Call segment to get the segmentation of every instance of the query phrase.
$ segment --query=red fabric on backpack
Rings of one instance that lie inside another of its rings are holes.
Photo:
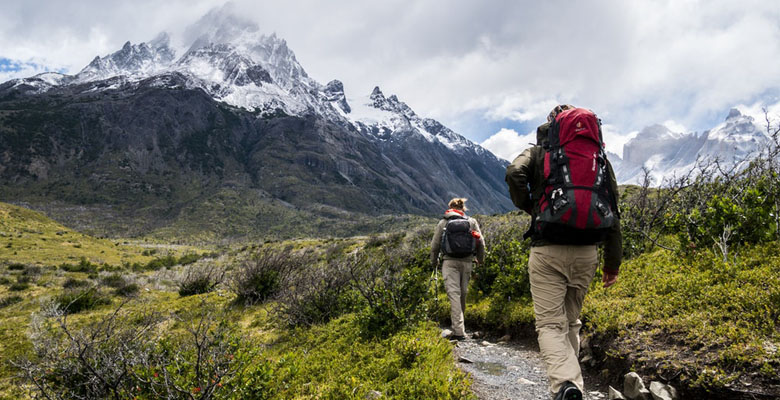
[[[547,230],[547,235],[553,235],[552,239],[563,236],[567,237],[561,240],[570,243],[587,243],[587,238],[577,238],[579,230],[586,236],[596,230],[602,232],[614,223],[613,208],[608,197],[598,191],[608,190],[607,176],[604,168],[605,158],[600,130],[600,121],[592,111],[580,108],[572,108],[559,113],[551,127],[549,143],[544,161],[545,193],[539,200],[540,224],[559,226],[552,231]],[[565,200],[567,205],[561,206],[554,200],[556,196]],[[609,211],[604,211],[604,207],[608,207]],[[605,218],[599,217],[600,212]]]

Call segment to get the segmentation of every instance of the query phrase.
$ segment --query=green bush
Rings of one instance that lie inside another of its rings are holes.
[[[25,264],[19,263],[12,263],[8,265],[7,269],[10,270],[23,270],[26,266]]]
[[[57,318],[57,324],[38,327],[34,337],[36,353],[12,362],[32,389],[42,398],[145,399],[169,398],[176,399],[270,399],[273,393],[270,388],[273,376],[271,366],[251,340],[238,334],[237,330],[222,316],[217,317],[207,304],[202,304],[194,314],[181,315],[192,326],[184,331],[169,331],[171,321],[156,314],[132,314],[118,310],[105,316],[77,327],[61,316]]]
[[[93,309],[102,305],[106,305],[111,303],[110,299],[95,288],[88,288],[86,289],[67,290],[63,293],[55,298],[55,303],[65,314],[72,314]]]
[[[90,262],[84,258],[81,258],[79,264],[72,264],[64,263],[59,266],[60,269],[69,272],[97,273],[99,266]]]
[[[213,266],[205,266],[200,268],[192,268],[188,269],[186,275],[179,283],[179,288],[178,292],[180,296],[189,296],[207,293],[212,291],[222,282],[224,275],[224,270]]]
[[[307,266],[314,261],[304,255],[292,253],[292,248],[279,251],[262,249],[236,267],[230,281],[230,288],[236,295],[236,302],[244,304],[253,304],[264,301],[277,293],[282,283],[288,281],[292,272]]]
[[[126,297],[133,297],[137,296],[140,290],[140,286],[135,283],[125,283],[125,284],[114,289],[114,293],[119,296]]]
[[[71,278],[68,278],[63,282],[62,287],[66,289],[82,288],[91,285],[88,281]]]
[[[201,257],[200,255],[192,253],[193,254],[186,254],[180,257],[178,261],[178,264],[183,265],[188,265],[193,263],[199,260]]]
[[[9,306],[20,302],[23,300],[21,296],[17,295],[11,295],[0,299],[0,308],[4,308]]]

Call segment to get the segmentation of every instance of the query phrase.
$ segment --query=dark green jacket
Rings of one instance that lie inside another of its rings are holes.
[[[525,150],[507,167],[506,178],[511,198],[516,207],[527,212],[532,216],[539,212],[538,200],[541,196],[544,188],[544,161],[545,151],[543,146],[547,141],[547,131],[550,123],[546,123],[537,128],[537,145]],[[609,233],[604,243],[604,255],[605,259],[604,270],[611,273],[617,273],[622,260],[622,236],[619,221]],[[611,165],[607,160],[607,165],[610,177],[610,182],[613,193],[617,196],[618,192],[616,178]],[[532,246],[544,246],[552,243],[541,239],[532,241]]]

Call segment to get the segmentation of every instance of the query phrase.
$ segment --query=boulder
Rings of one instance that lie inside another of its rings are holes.
[[[630,372],[624,376],[623,393],[628,400],[651,400],[651,393],[646,388],[640,376],[634,372]]]
[[[625,398],[622,393],[621,393],[615,389],[613,387],[609,386],[607,399],[610,400],[625,400]]]
[[[676,389],[672,386],[661,383],[662,382],[653,381],[650,385],[649,390],[654,400],[678,400],[678,395]]]

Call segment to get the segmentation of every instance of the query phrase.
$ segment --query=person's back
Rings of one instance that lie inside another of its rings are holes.
[[[442,273],[451,308],[451,318],[453,334],[452,338],[460,340],[466,337],[464,318],[468,285],[474,261],[480,264],[484,262],[485,246],[479,225],[475,219],[466,216],[465,198],[455,198],[450,201],[443,217],[436,226],[431,244],[431,262],[434,268],[438,268],[440,255],[442,259],[441,263]]]
[[[577,156],[566,157],[564,146],[556,143],[561,127],[563,112],[575,109],[570,106],[558,106],[551,112],[547,122],[537,129],[537,145],[524,151],[507,168],[506,178],[513,204],[532,215],[532,223],[527,234],[532,240],[528,267],[540,350],[547,366],[550,388],[556,399],[580,399],[584,386],[578,361],[580,321],[579,317],[583,300],[598,265],[598,242],[604,242],[605,265],[603,269],[605,287],[615,284],[622,255],[622,240],[616,203],[617,185],[611,166],[603,155],[603,171],[597,172],[599,154],[593,154],[593,184],[573,183],[573,176],[582,171],[586,164],[571,161]],[[599,126],[590,129],[598,129],[598,145],[602,145]],[[578,122],[574,129],[587,129]],[[555,174],[556,167],[565,172]],[[556,164],[556,158],[564,160]]]

